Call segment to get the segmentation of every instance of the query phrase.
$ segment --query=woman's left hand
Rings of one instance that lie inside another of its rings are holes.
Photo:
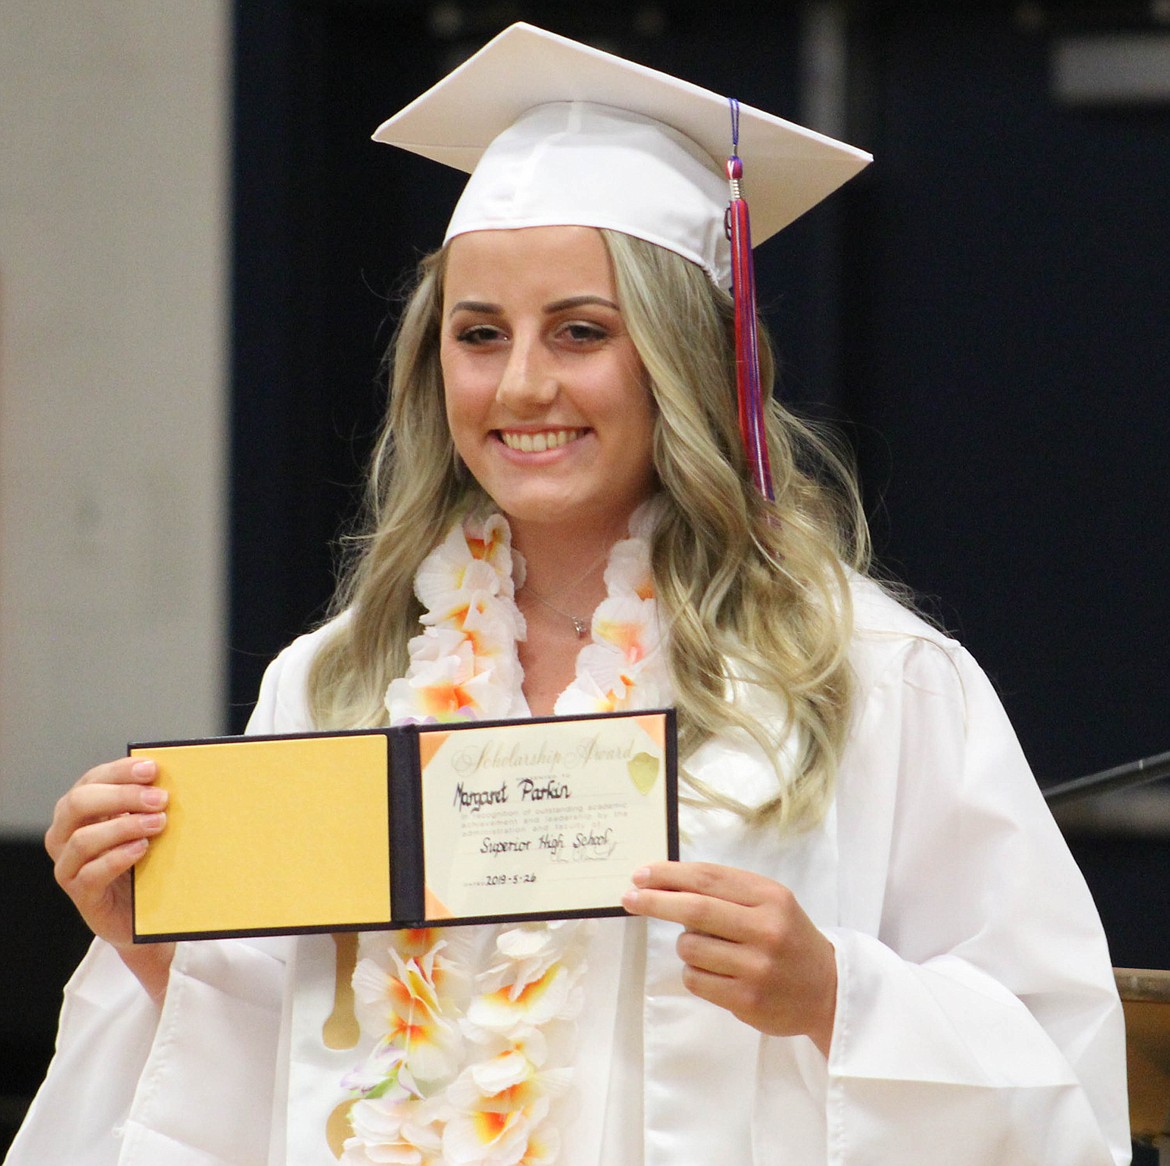
[[[681,924],[685,929],[675,945],[684,964],[683,981],[689,992],[724,1008],[762,1032],[771,1035],[808,1035],[827,1058],[834,1025],[837,981],[834,946],[811,921],[788,888],[759,874],[703,862],[658,862],[636,872],[622,903],[628,912]]]

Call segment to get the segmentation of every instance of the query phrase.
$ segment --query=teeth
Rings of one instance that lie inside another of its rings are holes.
[[[578,429],[561,429],[561,430],[532,433],[516,433],[504,430],[500,431],[502,440],[509,448],[523,452],[539,452],[561,447],[578,438],[582,431]]]

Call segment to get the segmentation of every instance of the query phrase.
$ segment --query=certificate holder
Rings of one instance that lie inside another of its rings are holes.
[[[619,902],[634,870],[648,862],[678,858],[676,727],[674,709],[563,718],[403,726],[388,729],[133,744],[129,752],[158,762],[158,784],[169,791],[168,824],[132,873],[135,942],[393,928],[624,914]]]

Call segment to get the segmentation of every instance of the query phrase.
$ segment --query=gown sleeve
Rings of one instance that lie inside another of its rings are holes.
[[[47,1166],[50,1162],[78,1166],[255,1166],[269,1161],[272,1110],[287,964],[293,941],[287,938],[188,941],[177,945],[163,1006],[155,1005],[109,945],[96,939],[66,987],[54,1059],[7,1157],[5,1166]],[[291,644],[267,669],[248,733],[298,732],[311,727],[304,701],[304,681],[320,632]]]
[[[837,1018],[828,1063],[811,1049],[764,1038],[757,1146],[781,1136],[783,1115],[767,1104],[769,1086],[791,1078],[794,1067],[818,1099],[831,1166],[897,1162],[902,1166],[987,1166],[993,1162],[1050,1166],[1108,1166],[1130,1162],[1123,1021],[1102,929],[1088,891],[1047,809],[1004,711],[987,677],[961,647],[938,637],[904,641],[868,687],[843,771],[838,799],[841,854],[839,926],[824,928],[836,947],[838,974]]]

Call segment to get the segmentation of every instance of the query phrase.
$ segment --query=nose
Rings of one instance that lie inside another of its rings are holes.
[[[556,397],[559,385],[548,354],[539,340],[514,336],[496,391],[496,400],[516,416],[521,417],[531,415],[547,407]]]

